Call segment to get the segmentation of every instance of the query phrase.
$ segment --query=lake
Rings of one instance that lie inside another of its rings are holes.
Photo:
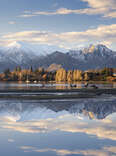
[[[47,88],[48,89],[52,89],[50,88],[57,89],[68,89],[72,88],[70,86],[71,83],[67,83],[59,82],[61,83],[56,82],[58,83],[52,82],[47,82],[49,83],[45,82],[31,83],[20,82],[21,81],[17,82],[0,82],[0,89],[39,89],[37,88],[43,89]],[[91,84],[89,85],[94,84],[100,88],[116,88],[116,82],[110,82],[112,83],[103,81],[102,82],[96,81],[98,82],[88,82]],[[87,82],[74,82],[72,84],[77,86],[74,88],[83,88],[85,83]]]
[[[116,97],[111,95],[103,95],[96,98],[77,99],[73,99],[67,100],[68,99],[58,100],[17,100],[8,100],[4,99],[0,100],[0,155],[3,156],[39,156],[116,156]]]

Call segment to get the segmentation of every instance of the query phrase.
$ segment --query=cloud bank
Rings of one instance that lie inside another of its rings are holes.
[[[74,150],[60,149],[48,148],[40,149],[36,147],[26,146],[21,146],[20,149],[23,150],[25,151],[23,152],[35,152],[39,153],[48,152],[53,152],[58,155],[61,156],[76,155],[92,156],[99,156],[97,155],[101,156],[105,156],[114,155],[116,154],[116,147],[114,146],[108,146],[101,148],[103,149],[98,149],[94,150],[96,149],[82,150]]]
[[[101,25],[96,28],[92,29],[92,28],[85,31],[70,32],[58,33],[51,32],[45,31],[25,31],[13,33],[11,33],[1,36],[0,43],[2,45],[6,45],[12,42],[17,41],[22,41],[29,42],[35,44],[43,44],[59,46],[59,47],[68,49],[75,48],[79,47],[81,45],[86,46],[86,45],[94,43],[95,44],[105,44],[105,45],[110,47],[111,48],[116,48],[115,46],[116,38],[116,24],[111,24],[113,25]]]
[[[54,119],[54,118],[41,119],[35,120],[26,121],[18,122],[12,119],[8,118],[9,119],[5,118],[0,118],[0,122],[1,121],[5,122],[5,124],[0,126],[0,128],[6,129],[10,129],[14,131],[17,131],[23,133],[45,133],[52,132],[58,130],[63,132],[76,133],[84,133],[88,135],[93,135],[99,138],[104,139],[108,139],[116,141],[116,130],[115,132],[116,127],[115,123],[115,119],[110,119],[106,118],[106,119],[99,121],[98,119],[94,124],[91,122],[89,123],[81,119],[76,118],[72,115],[65,114],[67,115],[61,115]]]
[[[101,0],[103,1],[99,0],[80,0],[83,2],[87,3],[87,7],[83,9],[79,9],[75,10],[64,8],[60,8],[54,11],[43,11],[27,12],[28,11],[24,12],[25,13],[19,16],[22,17],[27,18],[40,15],[50,16],[57,15],[77,14],[81,14],[92,15],[102,15],[102,17],[115,18],[116,18],[116,1],[114,0]]]

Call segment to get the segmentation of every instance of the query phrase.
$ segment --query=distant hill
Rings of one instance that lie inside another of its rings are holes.
[[[53,72],[59,70],[61,67],[62,69],[62,66],[57,64],[51,64],[47,69],[48,72]]]

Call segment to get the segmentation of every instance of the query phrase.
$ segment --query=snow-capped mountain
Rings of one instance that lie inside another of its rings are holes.
[[[86,60],[94,57],[95,58],[99,57],[100,60],[101,56],[103,58],[112,57],[116,57],[116,53],[109,49],[104,45],[99,44],[97,45],[91,45],[87,48],[83,48],[82,50],[71,50],[67,53],[74,58],[84,60],[82,61],[86,61]]]
[[[51,52],[53,52],[58,49],[61,49],[55,46],[46,45],[38,44],[31,44],[24,42],[17,42],[15,41],[11,43],[6,46],[1,46],[0,49],[0,65],[2,66],[0,70],[2,71],[6,68],[10,68],[12,69],[16,67],[17,66],[21,66],[25,68],[30,67],[32,65],[34,65],[34,60],[38,60],[41,59],[47,55]],[[64,49],[61,50],[64,51]]]
[[[84,48],[80,50],[71,50],[67,52],[66,50],[55,46],[36,44],[38,45],[21,42],[13,42],[8,45],[4,47],[0,47],[0,71],[4,71],[7,68],[13,69],[17,66],[21,66],[23,68],[28,68],[31,66],[35,67],[33,68],[43,67],[47,68],[52,64],[60,65],[67,70],[72,69],[88,70],[89,69],[97,69],[107,67],[116,67],[116,52],[113,51],[107,48],[106,46],[102,45],[91,45],[87,48]]]
[[[27,61],[29,62],[34,59],[35,56],[37,56],[36,51],[32,48],[29,47],[29,45],[26,45],[22,43],[14,42],[10,44],[9,43],[6,47],[2,47],[2,53],[4,57],[3,56],[4,61],[7,60],[11,61],[13,63],[20,64],[18,65],[23,64]]]
[[[94,69],[98,68],[97,69],[105,67],[116,67],[116,52],[113,51],[108,48],[104,45],[99,44],[97,45],[90,45],[88,48],[84,48],[80,50],[71,50],[66,54],[72,57],[74,59],[78,60],[79,63],[81,60],[81,67],[79,64],[78,68],[81,69],[85,70],[90,69]]]
[[[20,65],[24,67],[29,66],[30,62],[31,64],[37,55],[36,53],[37,52],[32,49],[27,47],[29,46],[27,45],[22,44],[24,43],[13,42],[4,47],[0,47],[0,62],[1,68],[0,70],[2,71],[6,69],[7,68],[13,69],[14,68],[17,66],[21,66]]]
[[[18,41],[14,41],[8,44],[8,45],[4,47],[0,47],[0,49],[11,52],[11,53],[15,51],[24,51],[28,53],[32,53],[36,55],[45,55],[58,50],[58,51],[62,51],[62,52],[66,51],[66,50],[57,46],[42,44],[35,44],[24,42],[19,41],[17,42]]]

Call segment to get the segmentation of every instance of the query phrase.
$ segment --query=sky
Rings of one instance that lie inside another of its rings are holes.
[[[0,0],[0,46],[6,46],[13,42],[19,41],[26,42],[33,44],[38,44],[58,46],[61,48],[69,49],[73,49],[87,46],[90,44],[103,44],[107,46],[113,50],[116,50],[116,0],[9,0]]]

